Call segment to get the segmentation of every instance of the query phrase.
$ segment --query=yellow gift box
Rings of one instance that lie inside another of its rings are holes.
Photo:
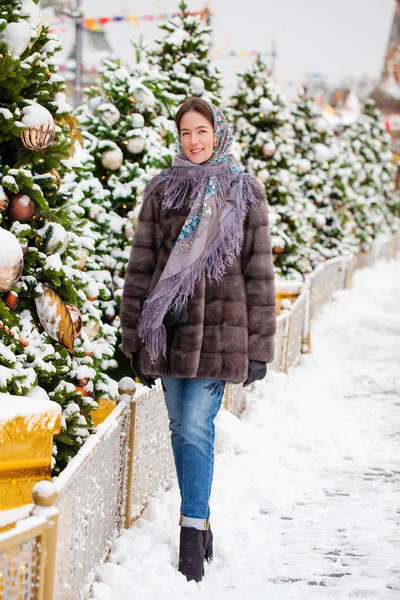
[[[32,489],[38,481],[51,478],[51,468],[53,435],[59,433],[61,426],[61,408],[59,404],[48,400],[39,400],[32,398],[15,396],[8,394],[0,393],[0,510],[9,510],[32,502]]]
[[[96,427],[104,421],[114,409],[116,406],[116,400],[111,400],[107,398],[100,398],[98,402],[98,409],[91,411],[90,414],[94,424]]]

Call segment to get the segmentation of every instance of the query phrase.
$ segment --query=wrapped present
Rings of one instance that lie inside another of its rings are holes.
[[[51,470],[53,435],[59,433],[61,425],[61,408],[59,404],[48,400],[40,400],[0,393],[0,510],[9,510],[32,502],[32,489],[37,482],[51,478]]]

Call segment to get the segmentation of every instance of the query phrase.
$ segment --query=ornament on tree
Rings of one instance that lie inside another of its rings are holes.
[[[131,116],[131,126],[134,128],[143,128],[145,124],[145,120],[142,114],[138,113],[133,113]]]
[[[321,143],[317,143],[316,145],[315,143],[314,150],[315,158],[317,162],[322,163],[330,160],[331,156],[331,154],[330,150],[326,145]]]
[[[270,172],[266,169],[262,169],[257,173],[257,177],[262,183],[266,183],[270,178]]]
[[[10,232],[0,227],[0,292],[8,291],[19,279],[23,270],[23,254],[21,246],[17,238]]]
[[[100,330],[100,323],[97,321],[93,319],[89,319],[88,323],[84,325],[84,330],[89,340],[89,341],[93,341],[98,335]]]
[[[0,320],[0,332],[5,333],[17,341],[24,347],[28,346],[28,341],[26,340],[21,336],[19,336],[12,330]]]
[[[145,139],[139,136],[135,136],[127,140],[126,149],[132,154],[138,154],[142,153],[145,148]],[[130,133],[129,131],[128,134]]]
[[[47,222],[42,229],[38,230],[39,243],[46,254],[51,254],[55,252],[61,254],[67,249],[69,241],[68,233],[62,225],[58,223],[53,223]]]
[[[73,326],[73,330],[74,340],[80,337],[82,328],[82,321],[81,314],[78,308],[73,305],[66,303],[65,304],[65,305],[71,317]]]
[[[79,264],[79,268],[82,272],[85,269],[88,256],[88,252],[86,249],[82,248],[80,249]]]
[[[132,224],[129,223],[125,228],[124,232],[127,239],[127,240],[132,241],[134,236],[134,230]]]
[[[311,170],[312,166],[310,161],[308,159],[304,158],[303,158],[299,160],[298,167],[299,172],[303,174],[307,173]]]
[[[5,211],[7,208],[9,204],[9,201],[7,196],[2,186],[0,184],[0,213]]]
[[[101,162],[103,166],[107,169],[114,171],[118,170],[121,166],[123,161],[123,154],[120,148],[115,145],[115,147],[106,151],[102,153],[101,158]]]
[[[15,291],[11,290],[5,293],[3,297],[3,300],[6,305],[10,310],[14,310],[18,305],[19,300],[18,295]]]
[[[290,179],[291,179],[289,171],[285,169],[281,169],[278,174],[279,180],[281,184],[282,185],[286,187],[290,184]]]
[[[0,42],[4,42],[7,46],[8,51],[14,58],[18,58],[25,52],[29,45],[31,40],[31,30],[27,21],[23,19],[19,20],[20,21],[8,23],[5,29],[0,34]]]
[[[116,106],[112,104],[107,102],[99,106],[97,110],[100,115],[101,120],[105,123],[109,125],[114,125],[119,122],[120,118],[120,112]]]
[[[8,208],[8,214],[10,218],[14,221],[25,222],[29,220],[33,214],[35,209],[35,205],[31,198],[27,194],[19,193],[12,197],[9,203]]]
[[[147,88],[137,87],[133,92],[133,97],[137,104],[140,109],[144,111],[147,110],[153,110],[156,105],[156,98],[151,90]]]
[[[276,149],[276,145],[272,140],[264,144],[262,149],[264,156],[268,157],[272,157],[275,153]]]
[[[36,102],[32,100],[27,100],[28,105],[22,109],[23,115],[21,120],[25,127],[25,131],[20,134],[20,138],[25,148],[35,151],[46,149],[51,144],[55,137],[56,131],[55,123],[51,114],[47,109]]]
[[[44,329],[49,336],[63,345],[72,352],[76,334],[71,314],[67,306],[62,300],[59,295],[50,288],[44,285],[41,286],[42,295],[35,299],[36,310],[41,324]]]
[[[324,215],[318,214],[315,217],[314,221],[316,228],[322,230],[326,225],[326,218]]]

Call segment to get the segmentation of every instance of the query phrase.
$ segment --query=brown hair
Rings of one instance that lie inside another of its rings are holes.
[[[184,102],[180,107],[175,116],[175,123],[179,134],[180,132],[180,126],[181,120],[184,114],[191,111],[195,111],[201,114],[209,121],[214,129],[214,117],[212,109],[208,102],[200,98],[193,97],[185,100]]]

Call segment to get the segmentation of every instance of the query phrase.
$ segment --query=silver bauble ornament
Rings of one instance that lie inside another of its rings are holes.
[[[101,158],[101,162],[104,167],[109,170],[114,171],[118,170],[121,166],[123,161],[123,154],[121,150],[117,145],[115,148],[110,149],[103,152]]]
[[[23,270],[23,252],[20,244],[17,238],[12,233],[0,227],[0,292],[8,291],[19,279]]]
[[[262,149],[264,156],[268,157],[272,157],[275,153],[276,149],[276,144],[272,141],[270,141],[264,144]]]

